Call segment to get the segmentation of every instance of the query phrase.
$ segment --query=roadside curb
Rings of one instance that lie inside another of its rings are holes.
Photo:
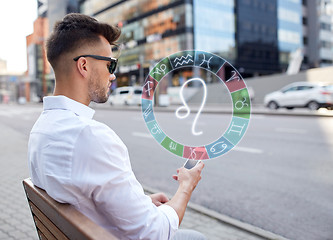
[[[207,216],[211,218],[215,219],[224,224],[230,225],[231,226],[240,230],[240,231],[247,232],[252,235],[255,235],[264,239],[277,240],[288,240],[288,239],[274,233],[264,230],[260,228],[247,223],[245,223],[230,217],[222,214],[215,211],[194,203],[189,202],[187,208],[189,208],[199,213]],[[147,186],[143,185],[142,185],[146,193],[153,193],[162,192]],[[170,199],[171,195],[170,194],[166,193]]]
[[[313,112],[305,110],[284,110],[286,109],[272,110],[265,109],[260,106],[254,106],[251,111],[251,115],[261,115],[284,116],[288,116],[311,117],[333,117],[333,110],[329,111],[320,111]],[[141,107],[135,106],[110,106],[107,104],[99,105],[95,104],[91,104],[91,107],[95,109],[105,109],[119,111],[141,111]],[[201,113],[212,114],[231,114],[233,110],[219,106],[220,107],[211,107],[207,106],[205,110],[204,108]],[[179,106],[170,106],[168,107],[154,107],[154,111],[159,112],[172,112],[176,111]],[[197,113],[197,107],[190,112]]]
[[[265,109],[262,105],[258,104],[256,105],[252,105],[251,115],[255,115],[288,116],[311,117],[333,117],[333,110],[329,110],[325,111],[325,109],[311,112],[312,111],[301,109],[303,110],[289,110],[283,109],[273,110]],[[97,104],[92,102],[89,106],[94,109],[99,109],[119,111],[142,111],[140,106],[111,106],[107,103],[103,104]],[[201,113],[212,114],[232,114],[232,110],[226,106],[221,106],[215,105],[217,106],[208,106],[203,109]],[[172,105],[168,107],[154,107],[154,111],[159,112],[172,112],[176,111],[179,106],[177,105]],[[30,103],[30,105],[38,107],[42,107],[42,105],[38,103]],[[194,108],[191,112],[193,113],[197,113],[198,108]],[[13,105],[12,103],[8,106]]]

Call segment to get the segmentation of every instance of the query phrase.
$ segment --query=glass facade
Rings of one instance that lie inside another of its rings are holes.
[[[138,0],[118,1],[112,0],[108,1],[100,0],[88,0],[81,3],[81,12],[91,15],[101,21],[113,24],[117,24],[122,30],[122,34],[119,41],[123,44],[121,56],[117,75],[118,79],[118,87],[124,85],[142,84],[145,76],[148,74],[150,68],[161,59],[175,52],[193,48],[193,34],[192,5],[186,1],[166,0]]]
[[[303,0],[176,0],[80,0],[80,11],[110,24],[116,24],[123,29],[120,42],[124,43],[118,69],[118,86],[125,85],[141,84],[152,66],[164,57],[176,52],[191,49],[201,50],[214,53],[224,58],[230,62],[246,77],[270,74],[283,71],[287,68],[290,58],[290,54],[312,42],[309,32],[304,27],[309,19],[305,16],[308,11]],[[328,33],[332,27],[332,21],[321,21],[320,30],[320,39],[317,45],[321,45],[320,51],[316,50],[326,62],[330,63],[332,58],[327,56],[332,52],[327,50],[332,48],[333,44]],[[304,53],[309,55],[309,50],[305,49]]]
[[[85,0],[81,5],[81,12],[94,16],[107,12],[111,9],[112,15],[110,14],[110,18],[115,20],[115,21],[131,19],[133,18],[142,16],[144,14],[160,8],[160,9],[179,1],[175,0],[115,0]]]
[[[277,20],[277,0],[236,0],[237,30],[236,29],[237,49],[237,61],[236,65],[240,71],[244,76],[249,76],[265,74],[270,74],[279,71],[278,41],[277,38],[277,29],[278,25]]]
[[[332,28],[333,20],[333,1],[331,0],[322,0],[317,2],[318,6],[319,14],[319,41],[319,65],[320,67],[324,67],[331,66],[333,62],[333,31],[332,33],[333,27]]]
[[[236,45],[235,40],[235,26],[234,1],[226,0],[214,1],[216,0],[193,0],[194,24],[194,43],[195,49],[202,50],[218,54],[220,56],[231,62],[235,61],[235,49]]]
[[[302,0],[278,0],[278,36],[280,56],[280,64],[283,66],[287,65],[289,61],[289,56],[291,52],[295,52],[298,48],[303,48],[303,41],[302,43],[303,35],[302,8]]]
[[[303,1],[303,7],[306,8],[305,14],[306,22],[305,36],[306,40],[304,43],[305,47],[305,62],[309,68],[332,66],[333,60],[333,5],[333,0],[321,0],[311,1]]]

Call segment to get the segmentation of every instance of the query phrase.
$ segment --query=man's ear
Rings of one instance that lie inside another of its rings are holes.
[[[88,62],[86,58],[83,57],[79,58],[76,62],[76,66],[80,74],[85,78],[88,76]]]

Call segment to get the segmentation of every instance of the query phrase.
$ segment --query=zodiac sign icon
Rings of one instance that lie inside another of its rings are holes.
[[[177,143],[171,142],[170,142],[169,146],[170,150],[176,151],[177,147]]]
[[[152,111],[151,104],[149,104],[149,105],[145,110],[143,113],[144,117],[145,118],[149,117],[148,116]]]
[[[196,149],[194,148],[190,148],[191,153],[190,154],[190,155],[188,159],[190,159],[195,160],[196,158],[196,151],[195,153]]]
[[[241,134],[241,133],[245,125],[245,124],[241,126],[233,124],[235,123],[233,121],[229,131],[228,132],[228,133],[233,132],[239,133],[240,136]],[[241,130],[235,130],[232,128],[235,127],[237,129],[237,128]]]
[[[155,134],[159,134],[163,132],[161,130],[158,125],[158,124],[155,123],[153,128],[151,129],[151,133],[155,135]]]
[[[227,144],[224,143],[224,141],[220,142],[218,142],[213,145],[210,149],[210,152],[216,155],[217,154],[221,153],[222,152],[227,148]],[[217,152],[216,151],[215,147],[218,145],[221,144],[222,150],[221,150]]]
[[[143,87],[144,89],[147,84],[147,90],[144,92],[148,92],[148,96],[150,97],[150,90],[153,88],[150,87],[150,83],[154,83],[153,82],[148,80]]]
[[[237,71],[231,71],[232,75],[226,82],[227,82],[237,79],[239,82],[240,80],[240,79],[236,72]]]
[[[177,60],[178,61],[175,66],[176,67],[179,65],[187,64],[191,61],[192,63],[193,61],[194,60],[190,59],[194,57],[189,54],[188,53],[186,57],[182,56],[180,58],[176,57],[174,60],[174,64]],[[184,59],[186,60],[183,60]]]
[[[241,110],[244,106],[249,106],[247,102],[246,104],[246,98],[245,96],[243,101],[239,100],[235,103],[235,107],[237,110]]]
[[[188,83],[192,81],[198,81],[203,85],[204,89],[203,101],[195,118],[192,125],[192,134],[195,135],[200,135],[203,133],[202,131],[198,132],[196,132],[195,127],[196,124],[199,116],[205,104],[206,100],[207,90],[205,82],[202,79],[198,78],[193,78],[188,80],[182,85],[182,86],[180,90],[180,97],[182,102],[184,106],[179,107],[176,111],[175,113],[176,115],[179,119],[183,119],[187,117],[190,113],[190,109],[184,99],[183,92],[184,86]],[[187,110],[186,111],[185,115],[181,116],[179,115],[179,111],[183,109]]]
[[[161,75],[162,73],[161,72],[163,72],[163,74],[165,74],[166,68],[167,68],[165,64],[163,64],[159,67],[161,68],[156,68],[155,72],[152,73],[152,75],[156,73],[157,74]]]
[[[212,56],[207,60],[205,60],[205,56],[206,55],[202,54],[203,56],[203,60],[199,66],[203,65],[206,61],[207,63],[207,67],[210,68],[209,63],[210,65],[210,60],[214,57]]]

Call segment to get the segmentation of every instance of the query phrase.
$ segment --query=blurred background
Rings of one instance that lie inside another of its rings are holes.
[[[218,0],[130,0],[126,1],[112,0],[36,0],[23,1],[29,5],[30,19],[24,22],[31,25],[31,34],[26,36],[26,71],[17,73],[6,68],[7,63],[6,56],[0,56],[0,101],[5,102],[13,101],[22,103],[40,101],[42,97],[52,93],[54,84],[54,75],[45,55],[45,42],[56,21],[61,20],[66,13],[79,12],[90,15],[101,21],[117,25],[123,30],[120,41],[122,48],[117,77],[112,89],[124,86],[142,86],[149,71],[158,61],[175,52],[190,49],[198,49],[214,53],[230,62],[246,80],[252,94],[254,103],[262,104],[265,94],[278,89],[289,83],[300,81],[332,83],[333,79],[326,77],[333,74],[332,62],[333,58],[333,36],[332,27],[333,5],[331,0]],[[164,87],[173,102],[172,95],[183,82],[192,75],[189,71],[175,72],[168,80]],[[215,84],[219,79],[206,79],[208,84]],[[19,27],[12,31],[23,31],[22,27]],[[32,23],[31,13],[35,15]],[[18,46],[7,46],[7,48],[13,48]],[[15,12],[15,6],[10,10]],[[4,37],[11,38],[10,34]]]

